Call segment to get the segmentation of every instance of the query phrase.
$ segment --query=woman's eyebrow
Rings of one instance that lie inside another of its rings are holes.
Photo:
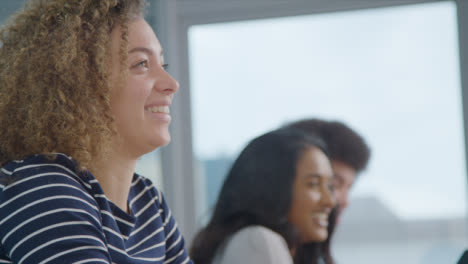
[[[145,53],[150,56],[153,56],[154,54],[153,50],[145,47],[136,47],[132,49],[128,52],[129,54],[137,52],[141,52]]]
[[[311,179],[320,178],[324,176],[320,174],[313,172],[315,173],[310,173],[306,175],[307,180],[308,179]]]

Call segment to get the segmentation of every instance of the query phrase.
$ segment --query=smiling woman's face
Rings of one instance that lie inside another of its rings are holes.
[[[333,173],[329,159],[326,156],[321,150],[315,147],[309,147],[303,153],[297,162],[296,167],[296,174],[293,186],[293,196],[291,208],[288,217],[290,222],[299,230],[302,242],[317,242],[324,241],[328,235],[327,226],[328,228],[328,217],[332,209],[335,205],[335,200],[331,189]]]
[[[144,19],[140,18],[128,22],[128,45],[127,68],[122,72],[120,60],[121,28],[117,27],[111,32],[111,47],[110,82],[111,86],[110,99],[111,111],[115,121],[118,136],[115,140],[121,150],[133,157],[138,157],[159,147],[168,144],[170,140],[170,136],[168,127],[171,120],[169,109],[174,93],[179,89],[179,84],[165,71],[161,45],[152,29]],[[120,78],[120,73],[127,71],[127,75],[125,79]]]

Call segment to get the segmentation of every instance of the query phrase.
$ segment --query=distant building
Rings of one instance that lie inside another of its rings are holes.
[[[466,239],[468,234],[467,226],[468,222],[466,218],[433,219],[417,220],[405,220],[401,219],[387,206],[378,199],[378,197],[371,196],[367,197],[358,197],[352,200],[348,209],[344,212],[342,220],[337,230],[336,240],[341,242],[352,241],[388,241],[401,240],[405,241],[409,240],[430,239],[445,239],[449,240],[458,239]]]
[[[233,160],[231,157],[220,157],[220,158],[204,160],[203,163],[205,174],[205,192],[206,202],[209,208],[213,207],[217,199],[218,195],[223,183],[226,176],[232,164]]]

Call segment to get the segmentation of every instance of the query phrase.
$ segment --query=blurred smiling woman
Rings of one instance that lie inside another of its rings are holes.
[[[30,0],[22,12],[13,17],[0,33],[0,123],[3,127],[0,131],[0,263],[192,263],[186,252],[183,239],[162,195],[149,180],[133,172],[139,157],[169,143],[169,106],[179,85],[165,70],[161,46],[155,34],[143,17],[144,0]]]
[[[294,129],[279,129],[257,137],[246,146],[234,163],[228,174],[221,190],[210,221],[206,227],[202,229],[196,237],[190,253],[196,264],[234,264],[238,263],[253,264],[309,264],[322,263],[323,259],[318,252],[309,252],[311,243],[326,241],[328,234],[328,217],[335,203],[332,191],[332,170],[323,142],[315,137]]]

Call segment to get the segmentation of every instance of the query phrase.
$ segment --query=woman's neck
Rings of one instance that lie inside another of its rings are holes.
[[[96,160],[95,165],[91,171],[98,181],[105,194],[108,199],[125,212],[130,213],[130,209],[128,206],[128,197],[137,160],[117,155],[107,155],[106,157],[102,157]]]

